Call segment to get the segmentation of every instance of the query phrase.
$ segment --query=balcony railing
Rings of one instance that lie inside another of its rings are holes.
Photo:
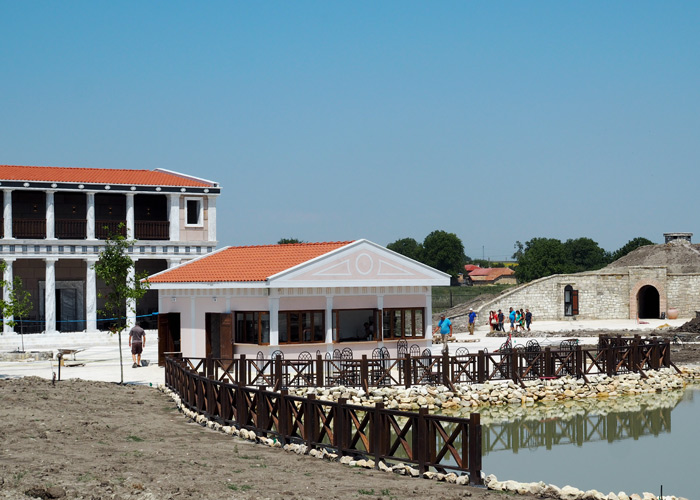
[[[81,220],[57,219],[55,222],[55,234],[57,238],[66,239],[85,239],[87,235],[86,232],[87,220]]]
[[[27,239],[46,239],[46,219],[14,219],[12,225],[14,238]]]
[[[112,234],[126,236],[126,221],[124,220],[118,221],[120,220],[115,221],[97,220],[95,226],[95,231],[97,239],[107,239],[111,233]],[[122,224],[121,228],[118,226]]]
[[[170,223],[167,221],[135,221],[135,238],[139,240],[169,240],[170,236]]]

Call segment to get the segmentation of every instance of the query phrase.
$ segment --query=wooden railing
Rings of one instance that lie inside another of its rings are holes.
[[[136,239],[151,240],[169,240],[170,236],[170,223],[167,221],[135,221],[135,235]]]
[[[118,234],[126,237],[126,221],[124,220],[119,221],[109,220],[96,220],[95,225],[95,231],[97,239],[107,239],[110,234]],[[123,226],[119,227],[121,223]]]
[[[599,347],[585,348],[575,344],[565,348],[547,347],[543,350],[528,351],[517,348],[498,352],[480,351],[476,353],[451,356],[446,353],[434,356],[409,356],[397,358],[369,359],[365,354],[359,359],[326,359],[319,355],[314,359],[249,359],[244,354],[234,359],[197,359],[197,369],[219,381],[237,381],[245,385],[266,386],[278,389],[285,387],[323,387],[346,386],[363,387],[404,386],[440,384],[453,388],[456,383],[484,383],[488,381],[509,380],[522,384],[526,380],[550,379],[571,376],[588,381],[588,376],[595,374],[613,375],[630,372],[640,373],[645,378],[645,371],[674,366],[670,357],[670,341],[661,339],[642,339],[637,336],[632,338],[612,337],[600,337]]]
[[[166,357],[165,384],[179,394],[185,406],[225,425],[232,425],[252,431],[261,436],[277,438],[282,444],[296,442],[315,448],[329,449],[341,456],[346,455],[371,459],[378,465],[380,461],[409,463],[416,467],[421,475],[430,469],[440,472],[469,472],[470,484],[481,484],[481,428],[479,413],[463,418],[431,415],[424,409],[416,413],[384,409],[382,402],[370,407],[348,404],[346,399],[340,398],[337,402],[320,400],[311,395],[306,398],[289,395],[287,390],[269,391],[264,387],[248,387],[235,381],[235,363],[215,364],[214,360],[192,360],[175,357]],[[225,369],[221,377],[229,381],[217,380],[214,375],[206,376],[200,370],[213,370],[215,365]],[[279,368],[281,359],[274,361]]]
[[[87,234],[86,230],[87,226],[87,221],[78,219],[56,219],[55,224],[55,234],[57,238],[68,239],[87,239]]]
[[[46,219],[26,219],[14,218],[12,222],[13,238],[30,239],[46,239]]]

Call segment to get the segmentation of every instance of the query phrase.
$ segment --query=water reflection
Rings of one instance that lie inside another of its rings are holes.
[[[683,398],[683,392],[673,392],[650,397],[628,397],[603,401],[581,401],[575,404],[538,406],[526,408],[518,407],[516,411],[511,410],[491,409],[482,412],[483,436],[483,451],[485,456],[494,451],[511,450],[516,453],[522,448],[535,449],[541,447],[548,449],[558,445],[571,445],[582,446],[585,442],[598,441],[606,441],[610,443],[625,439],[637,439],[645,435],[657,436],[662,433],[671,431],[671,412]]]
[[[688,474],[688,464],[696,463],[697,450],[700,445],[700,433],[697,429],[697,418],[700,408],[695,396],[700,389],[696,386],[685,391],[675,391],[653,395],[631,396],[602,400],[583,400],[548,405],[491,407],[481,409],[481,421],[483,426],[484,472],[496,474],[502,480],[543,481],[561,486],[569,484],[584,490],[596,488],[600,491],[659,492],[660,485],[664,484],[664,493],[697,498],[694,474]]]

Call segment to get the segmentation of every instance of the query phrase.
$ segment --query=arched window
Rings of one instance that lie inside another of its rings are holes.
[[[574,290],[571,285],[567,285],[564,290],[564,309],[565,316],[573,316],[579,314],[578,295],[578,290]]]

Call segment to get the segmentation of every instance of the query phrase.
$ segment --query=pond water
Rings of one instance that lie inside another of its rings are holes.
[[[633,396],[604,400],[591,400],[525,407],[501,407],[487,408],[481,411],[484,450],[483,469],[486,474],[494,474],[501,480],[514,480],[524,482],[542,481],[559,486],[571,485],[583,490],[595,489],[604,493],[624,491],[629,494],[647,491],[658,495],[662,484],[664,494],[700,498],[700,480],[697,467],[700,448],[700,387],[694,386],[686,390],[643,396]]]

